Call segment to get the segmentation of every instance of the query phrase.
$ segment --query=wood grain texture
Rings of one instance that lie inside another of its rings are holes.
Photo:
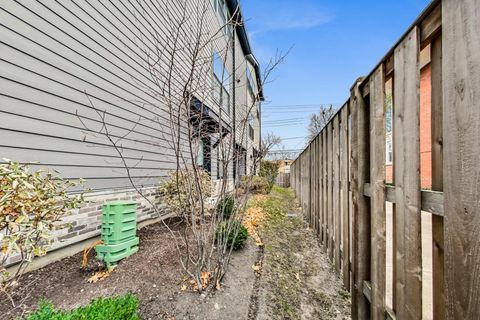
[[[327,212],[328,216],[327,228],[328,238],[328,254],[331,261],[333,262],[334,256],[334,249],[333,238],[334,234],[333,221],[333,215],[334,207],[333,196],[334,192],[333,185],[333,145],[334,141],[333,136],[333,124],[334,123],[330,122],[327,127],[328,151],[327,149],[328,163],[328,168],[327,172],[328,178],[328,192],[327,196],[328,208]]]
[[[352,150],[351,167],[352,171],[351,180],[352,198],[353,240],[353,267],[352,274],[355,290],[352,294],[352,319],[369,319],[370,315],[370,309],[369,304],[363,293],[363,281],[369,280],[370,268],[370,224],[367,199],[363,194],[364,185],[368,179],[368,165],[369,151],[367,146],[368,132],[368,122],[366,112],[366,108],[358,83],[354,87],[351,93],[351,97],[352,107],[351,111],[352,117]]]
[[[385,78],[383,65],[380,65],[373,74],[370,80],[370,162],[371,168],[370,173],[371,199],[371,218],[372,238],[371,284],[372,288],[371,297],[372,319],[384,319],[385,315],[386,265],[386,229],[385,186]]]
[[[422,313],[422,274],[421,239],[421,222],[420,209],[421,205],[420,190],[419,117],[419,106],[420,102],[419,95],[420,78],[419,63],[419,29],[415,26],[395,49],[394,56],[395,79],[394,84],[394,161],[396,201],[396,235],[397,239],[396,262],[397,269],[396,282],[396,308],[397,317],[401,319],[421,319]]]
[[[341,235],[340,208],[341,210],[340,201],[340,115],[338,112],[333,121],[334,128],[333,153],[333,219],[334,241],[334,263],[337,273],[340,273],[341,263],[341,254],[340,250],[341,242]]]
[[[442,7],[443,62],[442,67],[443,78],[444,146],[444,202],[445,214],[444,218],[445,244],[445,273],[446,319],[478,319],[480,312],[480,197],[480,70],[480,2],[475,0],[456,1],[452,0],[443,0]]]
[[[348,103],[346,103],[341,110],[341,139],[340,146],[341,190],[341,202],[342,234],[342,272],[344,288],[348,289],[350,286],[350,268],[349,263],[350,259],[349,242],[349,236],[350,232],[349,223],[349,191],[348,187],[349,183],[348,169],[349,165],[349,157],[348,153],[349,149],[349,141],[348,136],[349,132],[348,127],[348,114],[349,112]]]
[[[432,129],[432,190],[439,191],[443,191],[443,99],[442,76],[442,38],[439,36],[432,40],[431,47],[431,106],[432,114],[431,119]],[[433,295],[433,315],[435,319],[445,319],[445,304],[444,281],[444,229],[443,218],[432,214],[432,246],[433,250],[432,255]]]
[[[328,167],[328,159],[327,155],[328,149],[327,131],[325,127],[322,133],[322,180],[323,184],[322,197],[322,204],[323,208],[322,215],[322,244],[326,247],[328,242],[327,241],[327,234],[328,234],[327,230],[328,218],[327,219],[328,211],[328,181],[327,177]]]

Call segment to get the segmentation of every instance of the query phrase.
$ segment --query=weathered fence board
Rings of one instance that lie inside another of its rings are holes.
[[[461,1],[453,0],[444,0],[442,12],[443,64],[442,74],[443,80],[444,140],[444,173],[443,180],[445,207],[445,267],[446,319],[478,319],[480,312],[480,186],[480,38],[480,1],[470,0]]]
[[[327,179],[328,183],[327,206],[328,221],[327,225],[328,243],[328,252],[330,260],[333,261],[334,248],[333,247],[333,227],[334,229],[333,220],[333,159],[333,124],[331,121],[327,127],[327,137],[328,149],[327,153],[328,159]]]
[[[442,77],[442,38],[438,37],[432,40],[431,49],[431,96],[432,150],[432,190],[442,192],[443,190],[443,100]],[[433,291],[433,315],[434,319],[445,319],[444,286],[444,230],[443,217],[433,214],[432,217],[432,269],[434,270],[432,287]],[[424,198],[422,193],[422,208]],[[443,198],[441,204],[443,209]]]
[[[349,248],[349,192],[348,188],[349,180],[348,171],[349,163],[348,120],[348,104],[345,104],[341,111],[341,135],[340,150],[341,190],[341,207],[342,229],[342,266],[343,284],[345,288],[349,288],[350,284],[350,274],[349,257],[350,253]]]
[[[322,157],[322,164],[323,162],[322,171],[322,181],[323,185],[322,196],[322,204],[323,208],[322,217],[322,244],[327,247],[327,229],[328,221],[327,217],[328,207],[328,187],[327,172],[328,168],[327,157],[328,150],[327,137],[327,130],[323,130],[321,135],[322,137],[322,147],[323,145],[322,152],[323,150]]]
[[[364,195],[363,188],[369,176],[369,167],[368,160],[369,156],[368,143],[368,119],[365,105],[358,83],[354,87],[352,100],[354,105],[352,109],[352,192],[354,210],[353,211],[353,248],[354,252],[353,265],[353,278],[355,290],[352,294],[352,299],[357,308],[352,311],[352,319],[368,319],[370,312],[369,304],[363,293],[363,282],[370,279],[370,224],[368,202]]]
[[[371,196],[372,245],[371,281],[372,289],[371,297],[372,309],[371,319],[384,319],[385,309],[386,253],[386,222],[385,199],[385,91],[385,78],[383,65],[380,65],[378,69],[374,72],[370,80],[370,154],[371,170],[370,174]]]
[[[397,250],[396,255],[397,272],[396,287],[396,295],[397,316],[401,319],[420,319],[422,314],[422,288],[421,229],[421,223],[420,208],[421,204],[420,191],[420,161],[419,114],[420,96],[419,43],[418,28],[414,27],[403,41],[395,48],[394,59],[395,80],[394,85],[394,144],[395,148],[394,159],[396,211]]]
[[[340,138],[340,118],[338,114],[333,119],[334,132],[333,135],[333,217],[334,249],[334,263],[336,271],[339,273],[341,264],[340,259],[340,228],[341,226],[340,221],[340,192],[339,183],[340,179],[339,172],[339,164],[340,156],[339,158]]]
[[[336,269],[342,272],[344,285],[352,294],[352,319],[421,319],[423,309],[432,305],[433,319],[477,319],[480,314],[480,211],[480,1],[434,0],[367,77],[359,79],[351,89],[350,98],[307,148],[292,164],[292,185],[307,210],[306,196],[314,198],[312,226],[318,229],[319,237]],[[430,74],[431,97],[422,96],[422,101],[430,101],[431,113],[431,141],[422,140],[422,146],[431,142],[431,190],[421,190],[420,167],[430,169],[421,162],[420,145],[420,131],[430,130],[429,124],[420,124],[420,95],[430,91],[420,89],[429,64]],[[391,184],[386,184],[386,138],[386,125],[391,113],[386,113],[386,77],[393,87],[393,156]],[[432,280],[433,294],[424,301],[422,258],[432,254]],[[431,235],[432,246],[422,247],[421,211],[430,212],[432,218]],[[387,247],[386,238],[387,201],[392,203],[392,241]],[[394,259],[391,273],[387,278],[386,253]],[[386,306],[387,280],[391,291],[392,308]],[[423,59],[426,50],[430,50],[427,60]],[[422,49],[422,70],[419,62]]]

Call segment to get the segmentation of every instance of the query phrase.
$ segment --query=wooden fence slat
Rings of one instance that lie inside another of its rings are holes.
[[[349,181],[348,170],[349,165],[348,144],[348,103],[343,106],[341,113],[341,120],[342,124],[341,131],[341,140],[340,144],[341,150],[340,152],[341,156],[341,208],[342,224],[342,266],[343,282],[344,288],[349,289],[350,284],[349,275],[350,277],[349,256],[350,255],[349,248],[349,194],[348,185]]]
[[[317,217],[317,234],[319,239],[320,239],[321,231],[321,224],[320,224],[322,212],[322,163],[321,159],[322,149],[322,136],[318,134],[317,139],[317,160],[316,158],[317,164],[317,209],[318,210]]]
[[[479,17],[480,2],[473,0],[458,1],[454,0],[444,0],[442,11],[443,55],[442,71],[443,77],[443,106],[444,174],[443,179],[444,185],[445,267],[446,319],[478,319],[480,312],[480,187],[480,78],[480,21]]]
[[[396,231],[397,243],[396,261],[397,269],[395,311],[399,319],[421,319],[422,313],[422,265],[421,242],[421,219],[420,212],[421,202],[420,193],[419,118],[419,106],[420,102],[419,93],[420,80],[419,61],[419,29],[415,26],[395,49],[394,56],[394,146],[395,150],[394,155],[396,214]]]
[[[334,129],[333,150],[333,221],[334,243],[334,263],[336,271],[339,273],[341,264],[340,257],[340,247],[341,238],[340,209],[340,188],[339,186],[340,182],[339,167],[340,156],[339,152],[340,146],[340,117],[338,113],[333,120]]]
[[[352,294],[352,319],[357,320],[369,319],[370,315],[369,309],[369,304],[363,293],[363,282],[369,280],[370,268],[370,223],[367,200],[363,193],[364,184],[368,181],[368,163],[369,151],[367,147],[368,131],[368,125],[364,101],[359,86],[358,82],[352,90],[351,101],[353,105],[351,110],[352,118],[352,161],[351,165],[352,173],[352,184],[353,224],[353,268],[352,273],[355,291]]]
[[[432,150],[432,190],[439,191],[443,191],[443,103],[442,74],[442,38],[438,37],[432,40],[431,49],[431,98]],[[444,232],[443,217],[432,215],[432,246],[433,250],[432,254],[433,298],[433,315],[434,319],[445,319],[444,272]],[[422,208],[423,206],[423,195],[422,197]]]
[[[327,238],[327,225],[328,221],[327,217],[328,209],[328,184],[327,177],[328,163],[327,156],[328,150],[327,135],[327,131],[325,127],[322,133],[322,143],[323,147],[322,158],[323,167],[322,168],[322,180],[323,184],[322,197],[322,204],[323,208],[322,217],[322,244],[326,247],[328,243]]]
[[[334,255],[333,234],[334,236],[333,227],[333,182],[333,124],[331,121],[327,127],[328,131],[328,149],[327,153],[328,159],[328,173],[327,171],[328,177],[328,252],[330,260],[333,262]]]
[[[385,196],[385,119],[385,80],[383,63],[381,64],[370,79],[370,163],[371,169],[370,178],[372,234],[371,281],[372,290],[371,295],[372,319],[385,319],[386,261],[386,219]]]

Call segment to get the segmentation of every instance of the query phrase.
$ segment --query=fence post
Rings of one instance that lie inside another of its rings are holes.
[[[372,294],[371,292],[372,319],[385,319],[385,313],[386,264],[386,222],[385,199],[385,124],[385,77],[384,66],[382,63],[373,74],[369,81],[370,89],[370,157],[371,171],[370,175],[371,195],[370,202],[371,200],[372,249],[371,278]]]
[[[444,131],[444,219],[445,245],[445,275],[446,319],[478,319],[480,312],[480,234],[479,230],[480,222],[480,69],[480,23],[478,16],[480,9],[480,2],[473,0],[458,1],[454,0],[443,0],[442,5],[443,65],[443,105],[444,115],[443,119]]]
[[[368,279],[370,272],[370,223],[367,200],[364,195],[364,185],[367,181],[369,173],[368,168],[368,163],[369,151],[367,147],[368,132],[369,130],[366,119],[367,118],[365,104],[359,86],[359,80],[352,89],[351,96],[352,108],[351,112],[352,116],[352,162],[351,166],[352,172],[352,180],[353,228],[353,269],[352,273],[354,285],[354,291],[352,294],[352,319],[357,320],[370,319],[369,304],[363,293],[363,283]]]

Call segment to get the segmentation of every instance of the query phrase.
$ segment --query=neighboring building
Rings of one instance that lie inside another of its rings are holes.
[[[108,200],[119,199],[136,199],[139,203],[139,221],[151,219],[153,212],[133,190],[122,161],[138,165],[132,168],[131,177],[137,186],[141,186],[152,200],[156,199],[156,186],[176,165],[168,108],[156,93],[158,85],[152,77],[152,59],[158,58],[158,64],[163,64],[175,41],[172,35],[178,34],[178,29],[166,18],[166,14],[182,16],[176,0],[154,1],[125,1],[63,2],[3,1],[0,5],[1,10],[0,113],[1,157],[24,163],[34,163],[33,169],[43,168],[57,170],[62,177],[73,180],[84,179],[91,192],[88,196],[90,203],[67,218],[73,227],[58,231],[57,248],[98,235],[101,216],[101,204]],[[244,24],[222,28],[236,11],[238,21],[242,21],[242,13],[237,10],[238,0],[196,0],[187,2],[187,21],[177,42],[184,44],[196,35],[188,33],[198,27],[188,19],[198,14],[194,4],[207,4],[206,26],[215,40],[207,49],[206,66],[198,75],[200,86],[191,90],[196,99],[191,107],[204,113],[212,128],[211,135],[201,138],[197,160],[197,164],[205,168],[217,182],[223,175],[218,141],[234,133],[239,165],[238,169],[228,166],[228,180],[253,173],[253,155],[258,152],[260,141],[260,102],[263,98],[258,63],[253,55]],[[122,160],[104,135],[94,134],[85,128],[101,128],[101,119],[94,108],[104,111],[105,120],[116,137],[128,136],[120,144],[126,158]],[[177,73],[171,77],[179,88],[183,84],[182,57],[175,57]],[[158,56],[151,56],[159,49]]]
[[[420,79],[420,161],[421,168],[420,169],[421,187],[424,189],[431,189],[432,185],[432,160],[431,109],[431,78],[430,55],[430,44],[420,52],[420,64],[421,68]],[[386,81],[386,107],[387,111],[386,138],[386,183],[393,183],[393,140],[392,105],[392,79]]]
[[[286,159],[282,160],[277,160],[278,166],[278,173],[281,174],[290,173],[290,167],[293,162],[294,161],[289,159]]]

